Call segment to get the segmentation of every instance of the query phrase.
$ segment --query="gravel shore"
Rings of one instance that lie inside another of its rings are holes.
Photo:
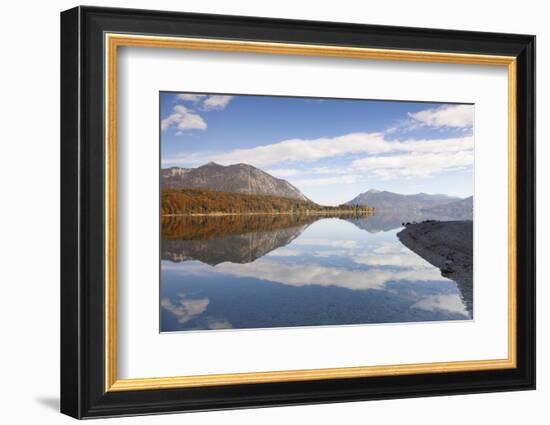
[[[397,234],[401,242],[407,247],[433,265],[441,270],[443,276],[456,282],[469,312],[472,313],[473,295],[473,221],[427,221],[419,223],[407,224],[405,228]]]

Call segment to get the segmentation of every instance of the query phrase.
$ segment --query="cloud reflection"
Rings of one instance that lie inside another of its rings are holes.
[[[432,282],[449,281],[441,275],[439,270],[397,242],[382,242],[375,244],[361,244],[357,241],[339,241],[348,249],[330,249],[339,245],[337,240],[334,244],[327,240],[306,239],[304,245],[308,245],[314,241],[319,243],[314,247],[319,249],[312,252],[308,249],[302,250],[299,243],[293,243],[291,248],[281,248],[251,263],[241,264],[230,262],[220,263],[213,267],[206,266],[200,263],[187,264],[182,273],[200,275],[211,273],[224,274],[236,277],[258,279],[298,287],[309,285],[332,286],[355,290],[375,289],[383,290],[389,282],[412,281]],[[360,267],[350,267],[332,264],[343,260],[354,263]],[[177,265],[165,264],[162,268],[180,270]],[[302,257],[307,258],[307,262],[298,258]]]
[[[358,241],[354,240],[336,240],[330,239],[308,238],[299,238],[293,242],[293,246],[298,246],[302,245],[315,246],[319,247],[320,246],[326,247],[341,248],[350,249],[358,247]]]
[[[163,312],[163,330],[185,330],[272,327],[277,326],[305,326],[321,324],[382,323],[442,320],[462,320],[471,318],[457,287],[451,280],[442,276],[439,270],[401,244],[393,231],[374,234],[362,231],[346,221],[337,219],[321,219],[303,231],[280,238],[279,231],[262,231],[261,238],[248,234],[252,239],[240,245],[243,253],[251,252],[251,241],[257,237],[258,256],[246,254],[246,262],[241,262],[244,254],[235,255],[237,245],[223,243],[241,235],[220,236],[211,242],[218,248],[216,261],[197,254],[204,252],[203,240],[184,240],[186,244],[194,247],[188,262],[177,263],[167,260],[162,261],[163,296],[161,302]]]
[[[387,283],[401,281],[430,281],[434,282],[444,280],[437,269],[416,269],[394,270],[375,268],[352,270],[341,267],[334,267],[318,264],[287,264],[267,259],[261,259],[251,263],[245,264],[223,263],[209,269],[197,263],[194,267],[186,267],[185,274],[219,273],[242,278],[253,278],[297,287],[309,285],[330,286],[335,286],[355,290],[376,289],[383,290]]]
[[[175,303],[168,298],[162,298],[160,303],[163,308],[177,317],[177,320],[181,325],[200,315],[207,309],[210,300],[206,298],[196,299],[186,299],[184,293],[178,294],[178,299]]]
[[[426,269],[435,269],[428,262],[419,256],[413,253],[407,248],[401,244],[396,242],[394,243],[386,242],[370,249],[366,249],[361,252],[354,253],[353,261],[360,264],[375,266],[389,266],[401,268]],[[444,280],[438,272],[440,280]]]
[[[462,300],[458,294],[442,294],[440,295],[431,295],[417,302],[410,307],[412,308],[416,308],[431,312],[438,311],[444,311],[452,313],[457,313],[469,317],[469,314]]]

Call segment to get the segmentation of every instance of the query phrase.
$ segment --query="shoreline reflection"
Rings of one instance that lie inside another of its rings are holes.
[[[401,244],[396,235],[399,228],[371,232],[375,226],[367,224],[377,216],[332,218],[303,215],[252,215],[248,216],[220,216],[170,217],[162,221],[161,278],[161,331],[261,328],[276,327],[434,321],[439,320],[468,320],[472,317],[455,282],[441,276],[440,271]]]

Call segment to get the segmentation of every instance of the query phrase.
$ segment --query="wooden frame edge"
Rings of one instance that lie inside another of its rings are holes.
[[[107,391],[129,391],[157,389],[165,389],[198,387],[226,385],[252,384],[278,382],[307,381],[330,379],[363,378],[370,377],[411,375],[421,373],[440,373],[508,369],[515,368],[515,362],[509,358],[501,360],[475,361],[467,361],[432,363],[408,364],[389,366],[375,366],[296,370],[265,372],[241,373],[167,377],[163,378],[123,379],[115,380]]]
[[[517,367],[517,174],[517,130],[516,126],[517,106],[516,102],[517,82],[516,58],[512,56],[487,55],[387,49],[378,49],[321,45],[262,42],[196,38],[153,36],[104,33],[105,57],[105,157],[105,321],[105,367],[104,374],[105,392],[111,392],[264,383],[404,375],[423,373],[437,373],[512,369]],[[116,76],[117,48],[121,46],[167,48],[254,53],[333,57],[361,59],[481,65],[507,66],[508,75],[508,312],[508,359],[372,366],[243,373],[183,376],[156,378],[117,379],[116,332],[116,111]]]

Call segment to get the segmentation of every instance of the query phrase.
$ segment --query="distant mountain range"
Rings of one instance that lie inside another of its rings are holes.
[[[428,208],[424,208],[423,212],[429,214],[434,214],[434,215],[450,217],[460,220],[472,220],[473,214],[473,198],[471,195],[470,197],[442,204]]]
[[[407,195],[386,191],[372,189],[359,195],[347,203],[350,205],[367,205],[375,209],[375,215],[388,214],[404,218],[409,217],[419,219],[423,218],[469,220],[473,218],[473,196],[463,199],[442,194],[430,194],[422,193]]]
[[[206,189],[218,191],[245,194],[277,196],[311,202],[301,191],[285,180],[274,177],[259,169],[247,164],[234,164],[226,166],[212,162],[196,168],[186,168],[174,167],[161,170],[161,189]]]
[[[437,194],[433,195],[424,193],[420,193],[411,195],[407,195],[386,191],[372,189],[363,193],[346,203],[352,205],[368,205],[375,208],[377,211],[401,209],[402,210],[420,210],[433,207],[454,201],[460,200],[460,198]]]

